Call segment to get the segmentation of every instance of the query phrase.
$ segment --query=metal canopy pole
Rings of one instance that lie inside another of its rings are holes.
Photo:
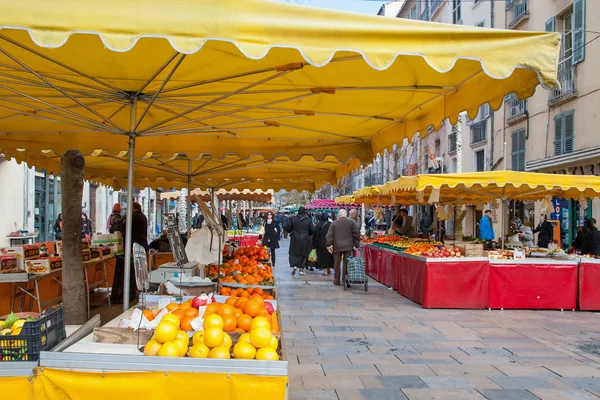
[[[187,240],[189,240],[191,236],[191,192],[192,170],[192,160],[188,158],[188,173],[187,178],[188,176],[187,197]]]
[[[129,159],[128,172],[127,205],[126,226],[125,251],[125,259],[123,293],[123,308],[126,312],[129,308],[130,275],[132,250],[132,219],[133,189],[134,167],[135,137],[135,132],[132,132],[136,125],[136,117],[137,99],[133,97],[131,105],[130,121],[131,131],[129,133]]]
[[[502,217],[501,221],[502,225],[501,224],[502,242],[502,249],[506,248],[505,247],[505,213],[506,207],[505,190],[506,184],[502,189],[502,195],[501,199],[502,203],[501,208],[501,213]],[[507,143],[508,142],[504,142],[503,147],[503,169],[506,170]]]

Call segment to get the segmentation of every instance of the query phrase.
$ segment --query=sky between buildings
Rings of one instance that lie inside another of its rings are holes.
[[[381,5],[386,1],[366,0],[277,0],[294,4],[295,3],[313,7],[315,7],[345,11],[361,13],[365,14],[376,15],[381,7]]]

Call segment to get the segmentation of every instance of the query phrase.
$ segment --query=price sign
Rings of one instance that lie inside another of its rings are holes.
[[[174,258],[178,265],[183,265],[188,263],[187,255],[179,232],[179,228],[177,220],[174,214],[165,214],[165,223],[167,234],[173,255]]]

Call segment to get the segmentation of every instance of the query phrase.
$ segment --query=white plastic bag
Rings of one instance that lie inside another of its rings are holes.
[[[203,226],[200,230],[196,231],[188,241],[185,249],[188,257],[188,261],[194,261],[204,265],[218,263],[221,250],[227,239],[226,234],[219,241],[218,230],[212,230],[206,226]]]

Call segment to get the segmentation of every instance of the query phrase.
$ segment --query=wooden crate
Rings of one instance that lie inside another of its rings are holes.
[[[446,241],[443,243],[447,246],[453,246],[459,248],[465,257],[484,257],[484,253],[483,244],[480,244],[468,242],[458,242]]]

